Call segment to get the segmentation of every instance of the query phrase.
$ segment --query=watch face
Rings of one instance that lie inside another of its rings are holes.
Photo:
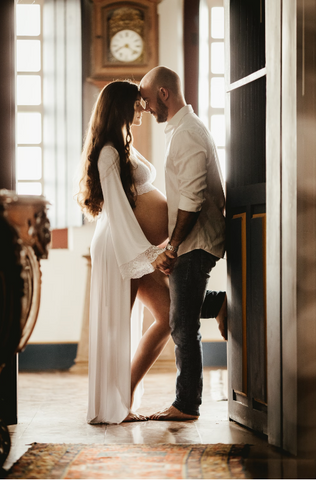
[[[118,60],[122,62],[132,62],[136,60],[142,53],[143,49],[143,41],[140,35],[136,32],[132,30],[126,29],[118,32],[112,37],[110,45],[110,49],[113,56]]]

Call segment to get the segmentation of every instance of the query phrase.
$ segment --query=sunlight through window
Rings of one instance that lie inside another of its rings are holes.
[[[40,35],[40,5],[26,5],[16,5],[16,32],[18,36],[36,36]]]
[[[212,134],[217,147],[224,146],[225,146],[225,116],[223,115],[212,115],[211,118],[211,132]]]
[[[16,158],[17,186],[17,193],[25,195],[39,195],[43,194],[42,139],[42,117],[43,113],[42,94],[42,10],[43,0],[21,0],[16,2],[15,14],[17,39],[16,46],[16,69],[18,73],[16,79],[16,105],[17,109]]]
[[[41,195],[42,193],[42,184],[39,182],[18,182],[17,187],[17,193],[23,195]]]
[[[211,45],[211,69],[212,73],[217,74],[224,74],[224,42],[213,42]]]
[[[222,7],[215,7],[211,8],[211,34],[212,38],[219,39],[224,39],[224,8]]]
[[[17,75],[17,105],[40,105],[41,101],[41,77],[38,75]]]
[[[214,108],[224,108],[225,106],[225,88],[224,77],[215,77],[211,79],[211,106]]]
[[[18,180],[40,180],[42,175],[42,162],[41,147],[18,147],[17,152],[17,176]]]
[[[200,24],[199,26],[200,30],[199,47],[199,117],[208,128],[209,126],[209,27],[208,8],[206,0],[200,0],[200,13],[199,20]]]
[[[17,40],[17,71],[22,72],[36,72],[40,71],[41,67],[41,42],[38,40]]]
[[[24,113],[21,112],[17,114],[17,138],[18,144],[37,144],[41,143],[41,114],[36,112]]]
[[[226,97],[224,73],[225,71],[224,48],[224,13],[223,0],[200,0],[200,20],[199,25],[200,29],[199,42],[200,47],[199,62],[199,116],[205,125],[210,129],[217,147],[219,161],[223,176],[225,182],[225,145],[226,141],[225,108],[225,101]]]
[[[219,161],[223,177],[224,180],[226,177],[226,172],[225,163],[226,159],[225,150],[224,148],[218,148],[218,153]]]

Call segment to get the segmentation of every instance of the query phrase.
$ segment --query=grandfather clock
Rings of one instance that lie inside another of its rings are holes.
[[[93,0],[92,42],[91,57],[91,76],[87,79],[101,89],[109,82],[118,79],[128,79],[137,82],[150,70],[158,64],[158,17],[157,6],[161,0],[126,0],[122,1],[116,0]],[[151,142],[150,115],[143,115],[143,127],[133,129],[135,147],[140,150],[143,155],[150,160]]]

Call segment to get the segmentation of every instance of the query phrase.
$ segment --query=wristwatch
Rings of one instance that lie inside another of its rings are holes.
[[[166,250],[168,250],[174,253],[177,253],[179,247],[173,246],[169,243],[168,243],[166,247]]]

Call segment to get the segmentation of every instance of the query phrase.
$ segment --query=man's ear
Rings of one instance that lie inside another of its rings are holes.
[[[159,93],[160,98],[164,101],[168,100],[169,96],[169,91],[164,87],[160,87],[158,91]]]

